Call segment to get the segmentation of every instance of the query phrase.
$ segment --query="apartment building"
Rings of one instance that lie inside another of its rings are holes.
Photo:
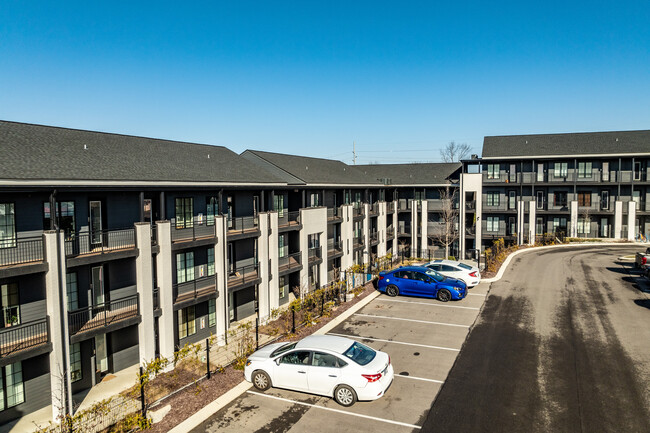
[[[533,244],[537,235],[550,234],[559,236],[624,239],[632,240],[642,235],[647,238],[650,233],[650,131],[606,132],[484,137],[482,157],[464,161],[461,177],[461,209],[460,218],[462,255],[471,257],[476,249],[483,250],[491,245],[495,239],[504,238],[508,243]]]
[[[0,121],[0,144],[4,156],[0,164],[0,425],[51,405],[53,417],[73,407],[73,397],[87,390],[108,374],[160,356],[170,357],[176,348],[215,335],[222,344],[227,330],[237,322],[255,316],[263,318],[301,292],[312,290],[337,279],[340,271],[396,251],[400,236],[416,242],[427,222],[428,206],[436,206],[435,190],[445,185],[452,172],[446,167],[418,165],[410,175],[408,165],[356,168],[337,161],[253,151],[238,155],[223,147]]]

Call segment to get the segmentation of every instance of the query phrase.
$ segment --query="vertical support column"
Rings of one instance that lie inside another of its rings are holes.
[[[269,225],[268,256],[270,260],[270,273],[271,277],[269,283],[269,306],[270,310],[279,308],[279,261],[278,238],[279,234],[278,229],[278,212],[269,212]]]
[[[156,258],[157,280],[159,291],[159,301],[162,313],[159,319],[159,346],[160,356],[169,359],[173,356],[175,345],[173,297],[172,276],[173,257],[171,248],[172,244],[171,239],[171,225],[169,221],[157,221],[157,230],[158,244],[160,250]]]
[[[43,234],[44,246],[44,259],[48,266],[48,270],[45,274],[46,300],[46,310],[49,318],[50,340],[53,349],[49,354],[50,383],[52,398],[52,419],[56,420],[61,414],[72,413],[72,400],[70,372],[68,367],[70,363],[69,354],[69,339],[67,315],[67,295],[64,289],[66,273],[64,242],[63,232],[47,231]]]
[[[411,204],[411,256],[417,255],[418,248],[417,225],[417,211],[418,207],[417,205],[417,201],[413,199],[407,199]]]
[[[621,238],[623,215],[623,205],[622,201],[617,200],[615,203],[614,227],[614,231],[613,235],[614,239],[619,239]]]
[[[153,301],[153,281],[151,239],[151,227],[149,223],[140,222],[135,224],[136,243],[138,250],[138,255],[136,258],[136,278],[137,290],[140,301],[140,314],[142,319],[138,326],[139,350],[139,359],[141,364],[153,360],[155,356],[154,306]],[[170,261],[167,267],[171,265]]]
[[[577,237],[577,233],[578,211],[578,201],[570,201],[570,218],[569,237]]]
[[[517,233],[517,245],[523,245],[524,226],[525,202],[521,200],[517,200],[516,204],[517,208],[517,229],[516,227]]]
[[[384,257],[387,253],[387,232],[386,234],[387,228],[387,204],[385,201],[381,201],[378,206],[379,212],[377,219],[377,229],[379,238],[379,242],[377,248],[377,253],[379,257]]]
[[[263,213],[259,215],[259,228],[261,233],[258,244],[258,256],[259,270],[261,281],[258,287],[258,307],[259,317],[262,321],[270,315],[270,298],[269,275],[270,271],[269,262],[269,222],[268,213]]]
[[[421,250],[428,250],[428,201],[424,199],[421,202],[421,235],[420,240]],[[451,205],[453,206],[453,202]]]
[[[368,264],[370,261],[370,253],[371,249],[370,244],[370,203],[363,203],[364,208],[363,231],[364,247],[363,260],[363,264]],[[367,189],[365,195],[368,196]]]
[[[218,296],[216,302],[216,328],[214,331],[217,338],[217,344],[221,345],[225,345],[225,337],[228,327],[229,321],[228,306],[227,269],[227,221],[226,216],[221,215],[215,218],[215,227],[217,242],[215,246],[215,261],[216,283]]]
[[[627,224],[628,228],[627,239],[632,242],[636,236],[636,202],[631,199],[628,203],[628,213]]]
[[[353,240],[354,233],[353,228],[353,216],[352,205],[344,205],[340,208],[342,209],[341,238],[343,251],[343,255],[341,258],[341,271],[345,271],[353,265],[353,253],[354,249]]]
[[[536,238],[536,201],[530,201],[529,204],[529,240],[528,245],[534,245]]]

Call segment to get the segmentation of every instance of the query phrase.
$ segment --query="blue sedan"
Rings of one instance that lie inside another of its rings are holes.
[[[385,271],[380,273],[377,287],[379,291],[385,293],[389,296],[406,295],[436,298],[440,301],[446,302],[452,299],[459,300],[464,298],[467,293],[467,287],[465,283],[456,279],[446,277],[437,272],[426,267],[414,266],[406,266],[390,271]]]

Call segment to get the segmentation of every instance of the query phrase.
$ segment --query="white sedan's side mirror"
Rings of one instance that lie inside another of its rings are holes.
[[[277,358],[275,361],[276,365],[278,365],[279,367],[281,360],[281,358]]]

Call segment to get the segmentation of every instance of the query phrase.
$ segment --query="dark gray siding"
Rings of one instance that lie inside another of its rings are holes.
[[[25,402],[18,405],[0,412],[0,425],[23,416],[47,406],[52,403],[49,368],[49,359],[47,353],[36,357],[27,359],[22,361],[22,370],[25,398]]]
[[[110,333],[110,339],[113,367],[113,371],[116,372],[139,363],[138,334],[137,325],[135,325]]]

